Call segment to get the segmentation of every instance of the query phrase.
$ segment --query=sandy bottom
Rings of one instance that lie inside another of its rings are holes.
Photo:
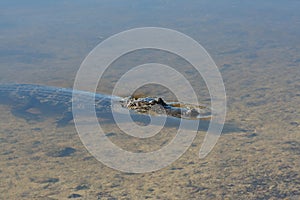
[[[206,132],[199,131],[192,145],[180,158],[170,165],[158,171],[140,174],[124,173],[108,167],[97,160],[87,151],[72,124],[63,128],[56,128],[54,118],[48,118],[44,121],[27,122],[20,118],[13,117],[8,106],[0,105],[0,199],[110,199],[160,199],[165,200],[181,199],[245,199],[249,200],[281,199],[300,200],[300,78],[299,1],[247,1],[222,1],[215,4],[205,0],[197,2],[177,1],[169,5],[167,0],[160,3],[138,3],[98,1],[95,5],[88,1],[78,1],[70,3],[66,1],[57,1],[45,4],[34,1],[11,3],[2,1],[0,24],[1,30],[0,83],[28,83],[62,87],[72,87],[76,73],[82,61],[95,46],[105,39],[121,31],[136,27],[151,26],[171,28],[187,34],[205,47],[216,63],[223,77],[228,102],[227,123],[234,124],[237,128],[229,129],[222,134],[212,152],[204,159],[199,159],[198,154]],[[209,94],[200,75],[193,72],[183,59],[163,51],[152,52],[148,49],[143,52],[132,52],[114,61],[99,84],[99,92],[110,93],[119,78],[132,67],[147,63],[160,63],[173,67],[190,80],[202,104],[209,101]],[[107,136],[119,147],[135,152],[145,152],[159,149],[168,143],[178,131],[174,128],[167,128],[161,135],[142,141],[122,135],[114,126],[107,125]],[[162,89],[153,90],[146,87],[141,89],[142,94],[166,95],[166,90]],[[186,89],[178,82],[175,89]]]
[[[237,109],[231,111],[228,115],[229,119],[237,115],[247,123],[240,121],[239,125],[242,131],[227,132],[222,135],[211,153],[204,159],[199,159],[198,154],[205,132],[199,131],[193,143],[186,153],[172,164],[158,171],[143,174],[125,173],[109,168],[94,158],[84,147],[73,125],[62,128],[55,128],[54,119],[50,118],[42,122],[27,122],[11,115],[8,107],[0,106],[0,125],[1,129],[0,136],[1,153],[0,160],[0,199],[7,199],[143,199],[295,199],[300,199],[300,163],[299,159],[300,151],[300,121],[294,121],[280,120],[269,118],[269,121],[258,120],[251,115],[243,116],[247,112],[242,113]],[[152,146],[146,143],[137,146],[137,142],[121,136],[118,140],[117,132],[112,128],[109,136],[116,144],[133,151],[149,150],[159,148],[162,144],[161,138],[152,139]],[[168,128],[165,136],[170,138],[176,129]]]

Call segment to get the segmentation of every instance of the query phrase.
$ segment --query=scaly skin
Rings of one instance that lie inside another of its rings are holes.
[[[17,116],[22,117],[28,120],[35,119],[39,116],[27,111],[32,108],[36,108],[47,113],[53,113],[60,114],[61,118],[57,122],[57,126],[63,126],[73,119],[72,110],[72,93],[80,94],[84,106],[85,104],[85,97],[95,97],[95,109],[97,117],[112,117],[111,112],[111,105],[112,101],[119,104],[123,107],[133,110],[137,114],[156,114],[160,115],[162,114],[178,118],[193,119],[201,119],[198,111],[194,109],[186,108],[183,106],[178,107],[177,105],[167,103],[160,98],[153,98],[149,97],[136,99],[130,97],[124,98],[120,97],[81,91],[71,89],[29,84],[4,84],[0,86],[0,102],[12,105],[12,113]]]

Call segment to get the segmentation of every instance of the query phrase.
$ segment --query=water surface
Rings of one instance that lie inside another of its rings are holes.
[[[232,0],[213,3],[209,1],[124,1],[53,1],[45,2],[34,0],[22,1],[17,0],[0,2],[0,83],[26,83],[50,85],[62,87],[72,87],[76,73],[86,55],[100,42],[114,34],[134,27],[155,26],[169,28],[183,32],[202,44],[211,55],[220,69],[225,84],[228,103],[227,123],[234,124],[239,128],[225,131],[210,155],[201,161],[197,155],[205,133],[199,131],[194,143],[182,157],[171,165],[159,171],[143,174],[128,174],[106,167],[90,155],[84,147],[72,125],[62,128],[56,128],[54,123],[55,119],[49,118],[41,122],[27,122],[22,119],[13,117],[8,106],[0,106],[0,143],[1,147],[0,166],[0,199],[63,199],[67,198],[98,199],[287,199],[300,199],[300,165],[299,161],[300,149],[300,43],[299,39],[300,31],[299,1],[293,0],[253,1],[249,2]],[[171,65],[200,82],[194,84],[200,99],[205,103],[210,101],[206,87],[200,76],[194,74],[187,63],[175,56],[167,53],[146,51],[133,53],[116,61],[99,85],[99,92],[110,93],[117,78],[128,69],[138,64],[155,61]],[[123,134],[114,126],[107,124],[108,136],[120,147],[133,151],[150,151],[160,148],[173,137],[177,129],[171,128],[149,141],[133,139]],[[148,87],[141,92],[151,95],[162,95],[171,99],[172,95],[169,91],[154,87]]]

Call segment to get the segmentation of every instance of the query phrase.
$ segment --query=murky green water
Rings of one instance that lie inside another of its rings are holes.
[[[195,141],[184,155],[170,166],[155,172],[142,174],[127,174],[107,167],[99,162],[88,153],[81,142],[73,125],[62,128],[56,128],[53,117],[41,122],[27,122],[20,118],[13,117],[8,106],[0,105],[0,130],[0,199],[66,199],[70,198],[85,199],[252,199],[299,199],[300,193],[300,108],[300,46],[299,11],[300,5],[298,1],[253,1],[249,2],[229,1],[221,1],[214,3],[207,1],[194,2],[168,1],[114,1],[54,1],[46,3],[31,0],[26,2],[20,1],[4,1],[0,3],[0,83],[28,83],[50,85],[62,87],[72,87],[76,73],[87,54],[100,42],[112,35],[124,30],[137,27],[154,26],[175,29],[188,35],[204,46],[219,67],[225,84],[228,103],[227,124],[234,124],[234,128],[226,130],[208,157],[200,161],[198,154],[205,132],[199,131]],[[101,81],[98,88],[99,92],[109,93],[122,73],[136,65],[153,61],[173,66],[189,78],[200,81],[192,83],[201,101],[208,104],[210,99],[205,84],[199,75],[193,73],[189,65],[181,59],[165,52],[148,50],[143,52],[136,52],[121,58],[114,63]],[[117,128],[109,124],[104,128],[109,131],[108,137],[122,148],[137,152],[158,149],[171,139],[176,132],[176,128],[170,128],[150,141],[133,139],[119,132]],[[146,87],[139,92],[148,95],[159,95],[172,100],[173,94],[165,88]]]

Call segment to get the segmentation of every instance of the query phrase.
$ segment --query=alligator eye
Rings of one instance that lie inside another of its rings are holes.
[[[158,98],[157,103],[163,106],[167,106],[167,105],[163,100],[162,98]]]
[[[198,116],[199,114],[199,112],[195,109],[194,108],[191,110],[190,111],[191,116]]]
[[[156,100],[151,100],[150,99],[149,104],[154,105],[156,102]]]

